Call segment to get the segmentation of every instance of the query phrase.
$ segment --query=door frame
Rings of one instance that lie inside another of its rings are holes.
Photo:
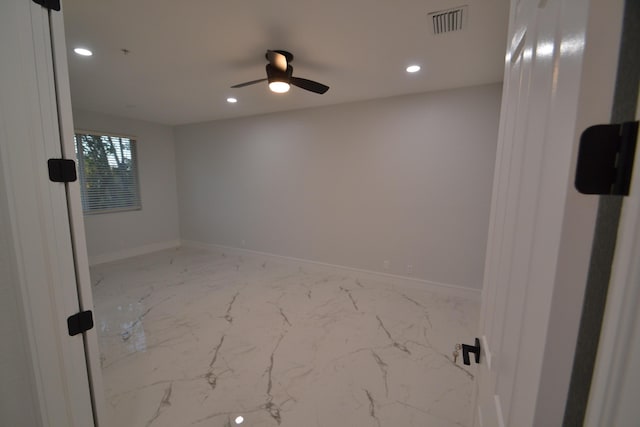
[[[76,160],[74,139],[75,131],[73,120],[64,25],[63,10],[58,13],[52,13],[50,21],[52,44],[52,53],[55,64],[55,81],[57,92],[58,113],[62,158]],[[87,310],[93,310],[92,285],[90,273],[80,186],[79,180],[67,185],[67,207],[68,211],[77,287],[80,311]],[[88,377],[91,389],[91,396],[96,427],[111,426],[106,405],[97,328],[84,332],[84,345],[87,362]]]
[[[630,426],[635,424],[640,417],[640,409],[634,400],[640,393],[640,366],[638,362],[640,355],[640,270],[640,193],[640,149],[636,148],[632,181],[629,196],[624,198],[620,219],[612,269],[597,355],[585,418],[585,427],[610,426]],[[636,120],[640,120],[640,93],[636,110]]]

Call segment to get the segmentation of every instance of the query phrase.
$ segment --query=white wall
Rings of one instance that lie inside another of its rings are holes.
[[[109,132],[137,137],[137,150],[142,210],[101,214],[85,215],[85,225],[89,258],[91,263],[103,262],[176,245],[179,240],[179,230],[176,185],[174,141],[171,127],[153,123],[115,117],[93,112],[74,110],[73,115],[75,129]]]
[[[181,235],[183,239],[223,245],[250,249],[364,269],[406,275],[408,263],[413,266],[412,276],[430,281],[474,288],[481,288],[502,85],[498,84],[245,118],[175,127],[176,153]],[[390,260],[390,270],[383,270],[384,260]]]

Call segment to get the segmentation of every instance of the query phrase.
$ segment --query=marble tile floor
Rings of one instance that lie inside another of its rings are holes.
[[[242,415],[246,427],[358,427],[467,426],[475,368],[453,363],[451,353],[456,342],[474,339],[479,310],[478,298],[450,290],[405,283],[390,278],[262,256],[182,247],[93,267],[91,271],[105,391],[111,426],[124,427],[236,426],[235,418]]]

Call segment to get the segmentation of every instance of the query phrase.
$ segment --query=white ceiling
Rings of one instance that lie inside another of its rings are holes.
[[[174,0],[63,0],[73,107],[172,125],[251,115],[502,81],[508,17],[508,0]],[[294,53],[294,76],[316,80],[331,87],[325,95],[319,95],[293,87],[288,94],[271,94],[266,83],[230,90],[233,84],[265,77],[266,49],[283,49]],[[429,13],[465,4],[469,6],[466,30],[433,36]],[[80,57],[72,52],[78,46],[89,47],[95,54],[91,57]],[[421,64],[422,70],[415,74],[405,73],[405,67],[414,63]],[[238,98],[238,104],[228,104],[225,99],[230,96]],[[120,49],[129,49],[127,56]]]

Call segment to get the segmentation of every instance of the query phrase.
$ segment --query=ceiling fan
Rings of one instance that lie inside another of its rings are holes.
[[[230,87],[233,88],[239,88],[259,83],[264,81],[268,81],[270,90],[277,93],[284,93],[290,90],[290,84],[312,92],[320,94],[328,92],[329,86],[307,79],[292,76],[293,68],[290,64],[293,60],[293,54],[283,50],[267,50],[265,57],[269,62],[266,66],[266,70],[267,78],[260,79],[238,84]]]

